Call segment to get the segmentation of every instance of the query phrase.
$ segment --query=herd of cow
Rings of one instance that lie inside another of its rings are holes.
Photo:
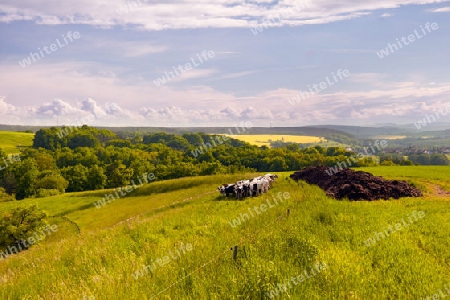
[[[232,184],[224,184],[218,187],[220,194],[227,197],[234,196],[239,200],[240,200],[246,197],[254,197],[262,194],[269,191],[270,185],[278,176],[270,174],[265,174],[267,175],[257,177],[249,180],[242,180]]]

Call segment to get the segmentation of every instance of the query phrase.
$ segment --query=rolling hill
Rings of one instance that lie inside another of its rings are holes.
[[[0,299],[7,299],[184,299],[269,299],[277,293],[283,298],[288,296],[294,299],[415,299],[436,293],[446,285],[450,276],[449,254],[450,228],[450,180],[447,175],[450,167],[378,167],[365,170],[394,179],[405,179],[425,190],[425,196],[420,198],[408,198],[392,201],[359,202],[339,201],[328,198],[318,187],[292,181],[288,177],[289,173],[281,173],[268,194],[239,201],[221,198],[216,190],[219,184],[253,176],[249,174],[220,175],[203,177],[194,177],[151,183],[98,209],[92,204],[113,191],[83,192],[17,202],[0,203],[0,213],[18,205],[37,204],[55,217],[51,220],[60,228],[55,235],[28,250],[0,261]],[[402,220],[409,222],[407,227],[380,238],[375,237]],[[423,211],[425,218],[409,221],[412,215]],[[280,193],[290,197],[274,204]],[[268,201],[273,204],[263,211],[261,205]],[[231,249],[238,248],[235,261]],[[326,267],[314,270],[319,264]],[[261,207],[257,214],[255,207]]]
[[[31,147],[33,143],[34,133],[15,132],[5,131],[0,131],[0,148],[2,148],[5,153],[10,154],[19,153],[20,151],[18,144],[22,147]]]

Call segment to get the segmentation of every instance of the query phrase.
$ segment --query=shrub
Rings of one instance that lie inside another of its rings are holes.
[[[59,195],[62,193],[57,189],[38,189],[36,194],[36,198],[42,198],[52,196]]]
[[[35,205],[28,207],[18,207],[9,212],[4,213],[0,221],[0,249],[5,249],[9,246],[15,244],[17,241],[29,239],[37,229],[47,224],[46,220],[48,216],[45,212],[41,210]]]
[[[4,202],[15,201],[15,197],[9,194],[5,191],[5,189],[0,187],[0,202]]]

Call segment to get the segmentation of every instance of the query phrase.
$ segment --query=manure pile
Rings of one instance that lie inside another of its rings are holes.
[[[326,172],[329,167],[322,166],[317,167],[307,167],[290,175],[291,178],[297,181],[303,180],[310,184],[315,184],[325,191],[327,195],[339,199],[347,198],[350,200],[377,200],[382,199],[387,200],[390,198],[398,199],[401,197],[418,197],[423,196],[420,190],[409,185],[406,181],[390,180],[386,180],[378,176],[374,176],[368,172],[356,171],[349,169],[344,169],[330,176]]]

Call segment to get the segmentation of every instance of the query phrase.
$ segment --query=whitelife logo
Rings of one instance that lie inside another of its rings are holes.
[[[0,161],[0,171],[4,170],[5,169],[10,165],[15,164],[13,163],[18,162],[22,159],[20,159],[20,155],[16,154],[12,155],[11,155],[6,158],[3,159],[4,164],[3,167]],[[9,160],[9,164],[7,160],[7,158]]]
[[[46,225],[46,226],[39,229],[35,232],[29,237],[25,240],[23,240],[18,244],[18,248],[15,246],[8,246],[6,251],[0,252],[0,260],[8,258],[11,254],[15,253],[16,254],[23,250],[22,245],[27,249],[32,245],[38,243],[38,242],[43,240],[48,236],[57,231],[58,231],[58,226],[54,224],[52,225]],[[46,235],[44,232],[45,230],[47,233]],[[30,245],[27,245],[27,241],[28,243]],[[40,232],[41,236],[39,234]]]
[[[209,149],[212,149],[221,145],[225,142],[229,140],[230,137],[224,135],[222,136],[216,136],[217,143],[213,140],[215,139],[210,139],[212,143],[203,143],[203,145],[191,151],[192,154],[195,158],[204,153],[203,149],[201,148],[204,148],[206,153]],[[240,126],[241,124],[242,132],[245,132],[247,128],[248,129],[252,128],[253,124],[251,122],[247,122],[241,121]],[[235,123],[235,127],[237,131],[237,134],[241,134],[241,131],[239,130],[237,125]],[[230,127],[229,131],[233,139],[234,135],[234,134]]]
[[[432,114],[430,115],[427,114],[423,120],[419,120],[416,124],[415,122],[414,124],[418,130],[419,130],[424,127],[428,124],[430,124],[433,122],[435,122],[440,119],[440,113],[442,116],[446,116],[449,112],[450,114],[450,105],[448,105],[445,110],[442,107],[437,110],[439,111],[435,111],[435,115]]]
[[[174,69],[175,75],[171,70],[170,72],[166,71],[163,76],[153,81],[156,86],[159,87],[169,81],[181,76],[184,73],[191,70],[194,66],[194,68],[199,66],[210,59],[214,58],[215,54],[213,50],[208,51],[204,50],[200,56],[197,52],[198,63],[196,63],[197,61],[193,58],[191,58],[192,65],[190,62],[189,62],[183,65],[178,65],[178,67],[173,66],[173,71]]]
[[[293,288],[291,281],[295,286],[313,277],[319,273],[328,269],[327,263],[321,262],[314,264],[314,269],[311,265],[309,272],[309,274],[307,269],[304,270],[304,274],[305,275],[301,274],[296,277],[291,277],[291,279],[286,281],[284,284],[280,283],[278,284],[277,288],[273,289],[268,292],[266,292],[266,295],[271,299],[281,295],[283,292],[287,292],[288,288],[290,289]]]
[[[397,44],[392,44],[388,43],[388,46],[384,49],[383,49],[376,53],[381,59],[399,50],[399,48],[397,47],[403,48],[402,43],[398,40],[400,39],[396,38]],[[424,28],[420,25],[421,31],[422,29],[423,36],[418,33],[417,30],[414,30],[414,34],[410,34],[407,38],[403,36],[400,41],[402,41],[404,46],[406,46],[415,41],[422,38],[423,37],[427,35],[427,33]],[[439,28],[438,24],[434,22],[434,23],[427,22],[425,25],[426,30],[427,29],[428,33],[432,33],[431,28],[432,30],[436,30]],[[406,41],[408,40],[409,42]]]
[[[181,252],[177,249],[175,250],[175,254],[171,251],[169,251],[169,255],[165,256],[161,258],[158,258],[149,265],[144,266],[133,274],[132,275],[135,280],[149,273],[149,271],[153,273],[157,268],[158,266],[161,267],[168,264],[172,261],[175,261],[180,258],[182,254],[186,254],[186,252],[192,251],[193,247],[192,244],[187,243],[189,244],[184,245],[182,242],[179,248],[180,248]]]
[[[134,181],[132,179],[131,181],[131,185],[128,185],[124,187],[118,188],[114,190],[116,192],[109,194],[105,194],[105,197],[100,200],[96,202],[94,202],[95,207],[98,209],[102,207],[102,206],[106,206],[107,203],[110,203],[128,194],[144,185],[139,176],[139,178],[138,178],[140,185],[136,185]],[[156,179],[154,173],[144,173],[141,177],[144,182],[147,183]],[[115,195],[117,197],[114,197],[114,193]]]
[[[328,76],[325,78],[327,82],[321,82],[318,84],[313,84],[312,87],[308,84],[309,92],[311,93],[309,93],[305,91],[300,91],[296,96],[289,99],[289,104],[294,105],[301,102],[301,100],[306,100],[308,98],[318,93],[339,82],[339,81],[336,76],[338,76],[340,80],[341,81],[350,76],[350,72],[346,69],[342,71],[340,68],[339,71],[338,69],[335,75],[332,71],[332,74],[334,81],[330,80]],[[302,99],[299,98],[301,97]]]
[[[331,176],[336,173],[337,173],[345,168],[348,168],[352,166],[352,160],[355,164],[356,163],[361,159],[368,157],[375,154],[375,150],[373,146],[369,143],[370,149],[371,147],[372,152],[368,151],[368,147],[363,148],[366,154],[362,153],[364,152],[360,152],[355,156],[351,156],[345,161],[338,162],[334,167],[331,167],[324,171],[330,176]],[[374,146],[379,150],[377,151],[381,151],[380,145],[383,148],[387,147],[387,141],[385,140],[381,140],[383,141],[376,140],[374,144]]]
[[[21,67],[24,68],[27,66],[31,65],[32,62],[37,62],[35,61],[39,60],[45,56],[43,52],[44,50],[47,55],[48,55],[69,44],[67,40],[68,38],[70,42],[72,42],[80,38],[81,37],[80,33],[76,30],[73,34],[70,30],[66,35],[62,35],[65,44],[61,43],[59,39],[60,38],[56,39],[56,44],[52,44],[48,47],[44,46],[42,50],[39,46],[38,48],[38,52],[40,53],[36,53],[30,52],[30,54],[27,58],[22,60],[18,62]]]
[[[409,223],[405,222],[404,218],[401,219],[401,223],[397,222],[394,226],[390,225],[382,232],[375,232],[372,237],[368,238],[364,243],[368,247],[375,245],[377,241],[381,241],[381,238],[384,239],[390,235],[388,234],[391,234],[399,231],[409,226],[414,222],[425,217],[425,212],[423,211],[413,211],[412,214],[413,220],[409,214],[408,217]],[[390,230],[390,233],[387,231]]]
[[[234,228],[249,220],[254,217],[253,211],[258,215],[264,212],[269,208],[271,208],[275,207],[279,204],[276,198],[272,196],[272,200],[273,200],[275,204],[273,204],[268,200],[270,199],[266,199],[267,205],[266,204],[262,204],[259,206],[254,205],[253,209],[249,207],[248,210],[251,216],[251,217],[246,213],[240,213],[239,217],[234,219],[230,222],[228,223],[230,224],[232,228]],[[278,192],[277,199],[282,203],[291,197],[289,192]],[[241,222],[242,219],[242,223]]]
[[[264,29],[268,29],[269,27],[273,27],[278,25],[282,25],[282,21],[286,16],[281,14],[277,14],[276,16],[265,20],[260,24],[250,29],[253,34],[256,35],[264,31]],[[311,0],[303,0],[305,1],[300,1],[300,3],[295,3],[293,4],[294,6],[292,10],[288,11],[288,13],[292,11],[300,11],[310,6],[311,6],[312,2]],[[298,2],[298,0],[295,1]]]

